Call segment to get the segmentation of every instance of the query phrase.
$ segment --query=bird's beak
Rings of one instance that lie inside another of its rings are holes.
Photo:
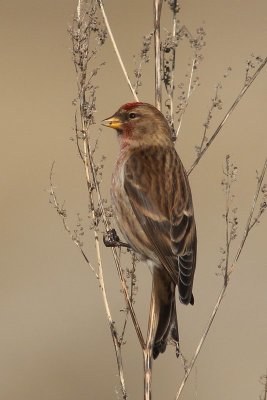
[[[101,124],[107,127],[109,127],[115,129],[121,129],[122,127],[122,121],[117,117],[110,117],[110,118],[103,120]]]

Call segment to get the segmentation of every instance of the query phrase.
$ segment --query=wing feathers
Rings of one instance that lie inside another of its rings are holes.
[[[155,254],[174,282],[178,285],[181,302],[188,304],[192,299],[192,289],[195,266],[196,240],[196,234],[191,193],[187,177],[181,162],[174,148],[170,147],[151,146],[145,149],[135,149],[125,164],[124,187],[134,213],[147,237]]]

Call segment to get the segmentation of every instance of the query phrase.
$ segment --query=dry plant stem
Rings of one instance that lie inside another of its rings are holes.
[[[154,0],[154,40],[155,62],[155,105],[161,112],[162,95],[161,78],[162,64],[161,52],[160,31],[160,19],[161,15],[162,3],[163,0]]]
[[[85,260],[95,274],[96,277],[99,281],[104,303],[109,324],[113,341],[116,356],[119,375],[123,397],[124,400],[128,399],[126,390],[124,377],[123,372],[123,366],[121,352],[121,344],[118,338],[117,332],[114,326],[109,307],[105,289],[103,273],[99,248],[99,243],[98,232],[94,231],[96,245],[98,264],[98,273],[97,273],[82,249],[79,241],[74,238],[67,224],[66,219],[57,200],[57,198],[53,187],[52,178],[54,162],[51,167],[50,176],[50,193],[53,199],[54,205],[58,213],[62,219],[63,226],[70,236],[72,240],[79,249]],[[92,212],[94,216],[94,211],[92,211]]]
[[[249,82],[245,83],[241,91],[231,106],[219,125],[213,134],[199,154],[188,171],[186,172],[189,176],[193,170],[198,164],[200,160],[203,156],[214,140],[219,133],[221,129],[224,125],[246,92],[251,85],[265,66],[267,63],[267,57],[266,57],[250,79]]]
[[[146,347],[143,352],[144,372],[144,400],[151,400],[152,396],[152,360],[153,362],[152,355],[152,350],[155,333],[156,322],[155,317],[155,304],[154,291],[152,290],[150,305],[150,309],[147,334]]]
[[[117,252],[115,248],[112,248],[113,258],[114,256],[115,263],[120,280],[127,305],[129,309],[134,326],[142,349],[146,348],[145,347],[145,342],[143,337],[142,332],[137,319],[132,305],[130,299],[126,284],[118,257]]]
[[[64,228],[69,235],[71,239],[78,248],[80,251],[84,259],[88,265],[94,273],[97,279],[98,279],[98,275],[89,260],[82,248],[80,243],[73,235],[67,223],[67,220],[62,208],[59,204],[57,198],[54,188],[52,179],[53,175],[53,170],[55,162],[53,162],[51,167],[50,174],[50,190],[49,192],[53,200],[53,204],[62,220],[62,225],[63,223]]]
[[[151,347],[147,347],[144,351],[143,353],[144,367],[144,400],[151,400],[152,398],[152,351]]]
[[[228,278],[232,273],[240,256],[247,238],[249,233],[254,226],[254,224],[251,224],[251,222],[260,191],[266,171],[267,167],[267,158],[266,158],[261,174],[258,180],[258,183],[256,191],[253,199],[252,206],[250,212],[244,232],[242,240],[235,257],[234,261],[229,269],[228,274]]]
[[[77,9],[77,15],[79,22],[81,18],[81,1],[83,0],[78,0]]]
[[[174,73],[175,69],[176,53],[176,49],[174,45],[173,47],[173,52],[171,73],[170,86],[170,90],[168,91],[168,95],[170,103],[170,109],[171,125],[173,128],[174,124],[174,104],[173,100],[174,90]],[[176,8],[174,5],[173,16],[173,21],[172,36],[173,40],[175,39],[177,23],[176,14]]]
[[[224,295],[227,286],[223,286],[223,287],[219,295],[208,323],[204,333],[197,347],[194,355],[187,369],[186,370],[182,383],[181,383],[175,398],[177,400],[179,399],[182,392],[189,376],[191,372],[196,361],[200,351],[205,341],[210,329],[218,310]]]
[[[266,171],[267,167],[267,159],[266,159],[260,176],[258,180],[257,186],[250,211],[244,231],[242,239],[233,262],[226,272],[227,276],[224,280],[224,283],[207,325],[203,335],[197,347],[194,355],[187,369],[182,382],[180,386],[176,395],[176,400],[179,399],[188,378],[196,361],[202,347],[205,341],[215,317],[218,311],[229,283],[229,278],[236,266],[250,231],[252,227],[251,222],[260,191]]]
[[[224,277],[224,285],[226,288],[228,281],[228,274],[229,262],[230,248],[231,240],[229,236],[229,221],[230,201],[231,189],[231,185],[228,183],[226,195],[226,210],[225,214],[226,230],[225,235],[226,235],[225,239],[226,249],[225,266]],[[226,172],[229,183],[229,167],[228,162],[226,166]]]
[[[130,300],[131,304],[133,304],[134,296],[134,286],[133,275],[136,272],[135,255],[133,255],[132,266],[131,280],[130,287]],[[124,338],[124,336],[126,331],[126,327],[128,322],[129,312],[129,307],[127,307],[125,315],[125,318],[122,330],[120,337],[120,342],[122,345]]]
[[[112,44],[116,54],[121,67],[126,80],[135,99],[138,103],[138,97],[132,85],[128,75],[121,57],[112,32],[109,22],[107,18],[102,0],[98,0],[98,3],[102,13],[104,21],[105,21],[106,27],[108,31]]]
[[[192,63],[190,74],[186,99],[186,103],[179,120],[178,127],[176,133],[176,138],[177,140],[180,131],[183,119],[186,109],[188,105],[188,101],[192,93],[192,82],[194,70],[196,59],[194,56]]]

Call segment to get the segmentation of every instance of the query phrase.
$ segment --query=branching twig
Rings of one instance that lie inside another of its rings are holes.
[[[149,56],[149,52],[151,45],[151,41],[153,36],[153,32],[151,32],[151,33],[143,37],[143,43],[142,48],[140,53],[140,57],[139,66],[135,68],[134,72],[136,80],[134,87],[134,92],[135,90],[136,94],[138,93],[138,89],[142,84],[141,80],[142,74],[142,70],[143,64],[144,64],[148,63],[150,59]],[[136,62],[135,55],[134,57],[134,61]]]
[[[267,167],[267,159],[266,159],[260,176],[258,180],[257,186],[247,221],[243,234],[243,237],[240,244],[233,262],[232,263],[227,272],[227,279],[224,279],[224,283],[207,325],[203,335],[197,347],[194,355],[187,369],[176,395],[176,400],[179,399],[188,378],[196,361],[202,347],[210,330],[211,326],[218,311],[226,290],[228,286],[229,278],[236,266],[244,246],[252,227],[251,222],[260,192]]]
[[[136,255],[133,251],[132,254],[132,265],[131,269],[127,269],[126,272],[130,281],[130,300],[131,304],[134,304],[134,298],[137,292],[138,288],[136,282],[137,278],[136,277],[136,265],[137,259]],[[130,311],[128,307],[122,311],[125,311],[125,317],[122,330],[120,337],[120,343],[123,344],[128,320],[129,312]]]
[[[229,269],[228,274],[228,276],[230,276],[235,268],[244,246],[248,236],[251,230],[254,226],[254,222],[251,222],[255,209],[258,199],[260,191],[262,187],[263,180],[266,172],[267,166],[267,159],[266,159],[260,175],[258,179],[258,182],[256,191],[253,200],[252,205],[247,222],[244,232],[242,240],[235,257],[234,261]]]
[[[221,129],[224,125],[244,95],[248,89],[260,73],[267,63],[267,57],[266,57],[250,79],[250,80],[245,83],[241,91],[229,109],[217,128],[213,134],[207,142],[205,146],[200,152],[196,158],[192,165],[187,172],[188,176],[190,174],[199,162],[210,146],[219,133]]]
[[[187,92],[184,90],[182,90],[182,94],[178,97],[181,101],[177,108],[176,114],[180,114],[178,118],[178,126],[176,130],[177,131],[173,130],[173,139],[175,142],[177,138],[180,131],[184,115],[189,103],[189,99],[192,94],[196,88],[199,84],[199,78],[197,77],[193,80],[194,74],[197,70],[199,65],[203,58],[201,51],[206,44],[204,40],[206,34],[203,28],[201,27],[197,29],[196,36],[193,36],[186,26],[184,24],[176,34],[176,42],[173,46],[177,46],[178,40],[180,38],[186,37],[189,41],[190,45],[194,52],[193,56],[189,75],[187,73],[185,77],[189,76]],[[177,5],[179,11],[179,6],[177,2],[173,0],[169,2],[173,5]],[[181,84],[177,87],[183,88],[184,84]]]
[[[80,251],[84,259],[88,265],[94,273],[97,279],[98,279],[98,275],[95,270],[93,266],[90,262],[83,249],[82,248],[82,244],[78,238],[77,237],[77,236],[72,233],[67,223],[67,216],[66,211],[59,203],[54,189],[53,180],[53,171],[55,162],[53,162],[50,170],[50,174],[49,176],[50,184],[49,193],[51,197],[50,203],[53,204],[58,214],[61,218],[64,228],[69,235],[71,239],[78,248]]]
[[[207,133],[210,127],[211,121],[213,114],[216,109],[221,110],[222,108],[222,102],[219,96],[219,92],[222,87],[221,83],[218,83],[215,88],[215,94],[213,98],[210,100],[212,100],[211,105],[209,109],[207,117],[203,125],[204,126],[204,130],[201,142],[199,146],[195,146],[196,148],[197,154],[199,155],[208,141],[208,137]]]
[[[165,104],[169,110],[169,123],[173,132],[174,132],[174,89],[175,87],[174,82],[174,78],[176,62],[176,48],[178,44],[177,33],[177,26],[178,22],[177,19],[177,15],[180,9],[179,4],[177,0],[170,0],[169,4],[172,14],[172,32],[168,34],[167,38],[165,42],[162,47],[163,73],[163,79],[167,93],[168,99]],[[165,60],[167,54],[171,55]]]

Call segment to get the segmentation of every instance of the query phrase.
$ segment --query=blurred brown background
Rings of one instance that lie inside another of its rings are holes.
[[[54,400],[117,399],[115,391],[119,386],[112,343],[97,282],[63,229],[59,219],[48,201],[49,172],[52,161],[56,160],[54,178],[58,195],[68,211],[70,225],[75,227],[76,215],[80,211],[86,227],[87,200],[82,167],[74,144],[69,139],[73,134],[73,99],[77,93],[67,30],[76,7],[75,0],[26,0],[22,1],[1,2],[0,22],[1,38],[1,176],[0,357],[0,400]],[[255,189],[255,170],[261,170],[267,151],[266,111],[267,75],[266,68],[253,84],[225,127],[190,178],[194,199],[199,239],[199,254],[194,290],[196,302],[194,307],[178,305],[182,351],[189,360],[208,321],[221,286],[221,278],[216,276],[220,248],[224,243],[224,227],[223,223],[224,199],[220,184],[224,157],[229,153],[239,169],[239,177],[235,189],[240,221],[239,241]],[[266,323],[267,292],[266,215],[263,222],[252,232],[230,284],[227,295],[183,394],[182,399],[258,399],[262,389],[258,379],[267,369]],[[202,25],[207,33],[204,60],[200,70],[201,86],[194,94],[186,114],[177,147],[186,167],[190,166],[194,158],[194,145],[198,144],[216,83],[222,81],[223,111],[217,112],[211,125],[215,128],[239,91],[244,81],[246,59],[252,54],[266,56],[267,22],[267,0],[225,0],[181,1],[180,19],[192,32]],[[143,35],[152,31],[152,1],[113,0],[106,2],[106,10],[123,58],[132,77],[133,66],[132,55],[139,52]],[[102,119],[110,115],[122,104],[132,99],[108,39],[99,58],[108,62],[99,75],[97,130]],[[171,348],[154,363],[154,399],[172,399],[183,374],[182,365]],[[130,399],[142,399],[142,360],[137,341],[130,322],[125,350],[125,375]],[[118,150],[114,133],[104,129],[100,139],[98,156],[107,155],[104,173],[103,192],[109,199],[110,176]],[[106,283],[114,318],[119,323],[122,319],[119,311],[123,304],[109,250],[103,249]],[[145,266],[138,264],[139,289],[136,310],[145,329],[150,278]],[[144,101],[153,102],[152,69],[148,65],[139,97]],[[178,55],[177,80],[182,79],[190,54],[183,45]],[[222,78],[229,64],[233,70],[227,79]],[[94,245],[89,242],[90,256],[94,262]],[[162,24],[169,24],[166,13]]]

